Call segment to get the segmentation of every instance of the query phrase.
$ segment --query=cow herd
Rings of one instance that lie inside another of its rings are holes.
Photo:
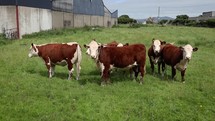
[[[144,44],[130,44],[126,43],[126,44],[119,43],[115,41],[105,44],[98,43],[96,40],[92,40],[89,44],[84,44],[84,47],[87,49],[86,54],[90,56],[95,62],[97,66],[100,70],[101,78],[101,85],[106,85],[104,84],[110,83],[110,75],[111,71],[115,68],[126,68],[130,73],[130,78],[134,74],[136,81],[138,78],[139,73],[140,75],[140,84],[144,83],[144,76],[146,72],[146,48]],[[28,57],[38,56],[42,58],[48,70],[49,79],[54,75],[55,65],[60,65],[64,66],[67,65],[69,73],[68,79],[71,79],[74,70],[73,67],[74,65],[76,69],[76,79],[79,80],[81,66],[80,66],[82,59],[82,55],[81,46],[76,42],[72,42],[68,43],[56,43],[48,44],[36,45],[32,43],[30,49]],[[172,80],[174,78],[178,69],[181,73],[181,78],[182,82],[186,82],[185,81],[184,77],[188,62],[191,60],[192,52],[198,51],[198,48],[194,48],[188,44],[182,47],[178,47],[171,43],[167,43],[164,41],[158,40],[153,39],[150,47],[148,50],[148,55],[150,62],[151,70],[154,75],[154,65],[157,64],[158,66],[158,72],[163,78],[166,69],[165,65],[171,66],[172,72]],[[160,70],[160,66],[162,69],[162,75]]]

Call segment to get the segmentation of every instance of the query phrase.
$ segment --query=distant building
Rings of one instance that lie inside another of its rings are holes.
[[[99,26],[110,27],[118,23],[117,21],[118,15],[118,11],[110,12],[106,6],[104,5],[103,0],[0,0],[0,16],[1,14],[0,21],[0,33],[7,31],[16,31],[19,33],[19,37],[26,34],[30,34],[34,32],[59,28],[67,28],[82,27],[86,25],[89,26]]]
[[[197,17],[189,17],[189,20],[194,20],[198,22],[199,21],[204,21],[210,19],[215,19],[215,11],[211,11],[207,12],[203,12],[202,15],[201,15]]]

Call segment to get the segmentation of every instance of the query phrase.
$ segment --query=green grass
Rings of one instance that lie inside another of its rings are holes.
[[[86,121],[90,120],[95,121],[149,121],[213,121],[215,118],[215,66],[214,64],[215,58],[214,54],[215,50],[215,30],[207,28],[177,27],[172,26],[164,27],[153,27],[130,28],[126,27],[106,28],[100,28],[94,31],[86,27],[82,29],[68,29],[43,32],[25,36],[24,40],[10,41],[0,38],[0,54],[0,120],[4,121],[80,121],[78,120]],[[144,78],[145,84],[141,85],[129,79],[129,75],[119,71],[111,73],[111,79],[113,83],[104,87],[99,86],[100,80],[99,72],[95,64],[85,53],[86,49],[82,45],[88,43],[94,38],[101,43],[106,43],[115,40],[124,43],[144,43],[148,49],[151,43],[152,38],[156,38],[164,40],[168,42],[173,42],[179,46],[189,43],[194,46],[198,46],[199,50],[193,54],[192,60],[190,62],[185,76],[186,84],[180,82],[180,74],[177,70],[176,81],[172,82],[169,78],[171,74],[169,66],[167,69],[167,77],[162,81],[159,75],[151,76],[149,61],[147,56],[147,73]],[[31,43],[40,44],[54,42],[68,42],[75,41],[81,44],[83,52],[83,59],[82,63],[81,76],[79,81],[73,80],[67,80],[68,72],[67,67],[63,67],[57,66],[55,76],[49,80],[47,71],[43,61],[39,58],[28,58],[28,51]]]

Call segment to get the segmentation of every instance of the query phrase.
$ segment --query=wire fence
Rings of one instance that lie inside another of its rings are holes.
[[[8,29],[2,28],[3,34],[4,37],[8,39],[18,39],[18,35],[17,28]]]

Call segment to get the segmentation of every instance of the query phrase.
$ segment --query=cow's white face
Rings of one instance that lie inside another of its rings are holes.
[[[31,58],[31,57],[35,57],[38,56],[38,52],[39,52],[35,45],[33,43],[30,48],[28,56]]]
[[[194,52],[198,50],[198,48],[194,48],[190,45],[189,44],[185,45],[183,48],[182,46],[183,54],[183,59],[187,60],[191,60],[192,54],[192,52]]]
[[[98,55],[98,54],[97,50],[98,52],[99,43],[98,43],[94,40],[92,40],[88,45],[84,45],[85,48],[87,48],[86,54],[87,54],[94,59],[96,59]]]
[[[161,41],[159,40],[153,40],[153,50],[156,55],[159,53],[160,53],[161,47],[160,48],[161,44]]]

